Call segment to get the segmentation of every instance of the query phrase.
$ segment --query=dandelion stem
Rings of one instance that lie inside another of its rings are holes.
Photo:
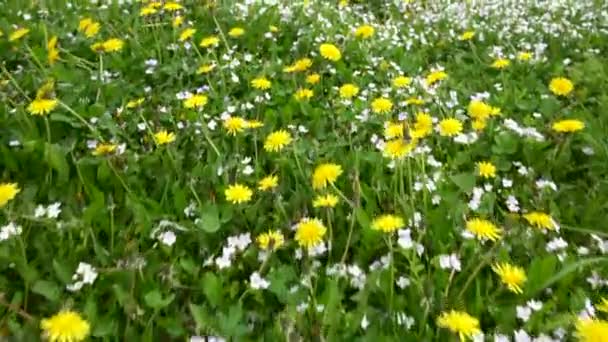
[[[63,102],[59,100],[59,104],[65,109],[77,118],[84,124],[88,127],[88,128],[97,138],[101,139],[101,135],[100,134],[95,127],[94,127],[79,114],[75,111],[69,106]]]
[[[4,293],[0,293],[0,305],[4,306],[4,307],[25,319],[30,322],[35,320],[33,316],[29,315],[26,311],[6,301],[4,297]]]
[[[351,201],[337,188],[335,184],[332,183],[331,185],[332,187],[338,194],[350,207],[354,209],[355,207],[352,201]]]
[[[221,155],[220,151],[218,149],[211,139],[208,134],[207,128],[203,128],[203,135],[214,151],[219,158]]]
[[[96,97],[96,102],[98,102],[101,95],[101,89],[103,81],[103,54],[99,53],[101,54],[98,54],[99,58],[98,73],[98,87]]]
[[[355,211],[354,213],[351,213],[351,220],[349,228],[349,230],[346,243],[342,257],[340,263],[341,264],[343,265],[345,263],[348,252],[350,246],[353,233],[356,215]]]
[[[394,264],[394,253],[392,239],[392,235],[389,235],[387,239],[388,240],[387,242],[389,250],[390,262],[390,276],[389,281],[390,279],[389,288],[389,313],[392,314],[393,312],[393,308],[394,286],[394,276],[395,271]]]
[[[118,179],[122,186],[128,194],[131,194],[131,190],[123,179],[119,174],[117,170],[112,163],[111,163],[109,159],[106,159],[108,166],[112,171],[114,174]]]
[[[485,267],[489,262],[494,253],[494,252],[498,245],[498,243],[494,243],[494,245],[484,256],[482,261],[478,263],[477,267],[470,273],[464,285],[458,295],[459,298],[462,298],[462,296],[466,291],[475,277],[483,267]]]
[[[26,92],[20,87],[16,81],[12,76],[6,69],[3,64],[0,64],[0,67],[5,75],[11,82],[11,83],[22,95],[24,97],[28,100],[29,103],[30,99]]]

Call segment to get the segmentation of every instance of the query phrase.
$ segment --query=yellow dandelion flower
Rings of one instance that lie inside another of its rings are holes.
[[[58,104],[58,100],[54,99],[36,98],[29,104],[27,108],[28,112],[32,115],[46,115],[52,111],[56,108]]]
[[[82,30],[83,34],[88,38],[91,38],[97,35],[100,29],[100,25],[101,26],[99,22],[95,22],[93,21]]]
[[[550,81],[549,88],[552,93],[559,96],[565,96],[571,93],[574,87],[573,83],[568,79],[566,78],[560,77],[556,77],[558,78],[554,78]]]
[[[215,69],[216,65],[217,64],[204,64],[200,66],[199,67],[196,72],[198,74],[205,74],[210,72]]]
[[[384,134],[385,138],[390,139],[396,138],[405,136],[404,135],[404,124],[400,122],[385,122],[384,127]]]
[[[18,183],[0,183],[0,208],[4,207],[8,202],[15,198],[15,196],[22,190],[18,187]]]
[[[459,36],[459,40],[463,41],[467,41],[472,39],[475,35],[475,32],[473,31],[465,31]]]
[[[526,281],[527,279],[524,269],[518,266],[512,265],[508,263],[498,263],[492,266],[492,270],[500,277],[502,283],[512,292],[520,294],[523,293],[522,286]]]
[[[341,98],[346,99],[350,99],[356,96],[359,92],[359,87],[353,84],[349,83],[342,85],[339,89],[339,93]]]
[[[466,225],[466,230],[470,233],[474,235],[478,240],[488,240],[495,241],[501,238],[502,230],[495,225],[490,221],[478,218],[467,220]]]
[[[446,136],[450,137],[455,136],[461,133],[463,129],[463,126],[461,121],[455,118],[448,118],[441,120],[439,123],[439,132],[441,136]]]
[[[148,6],[154,8],[161,8],[163,5],[161,1],[149,1]]]
[[[326,233],[327,229],[319,219],[313,218],[303,218],[296,226],[296,230],[295,239],[301,247],[306,247],[304,248],[310,249],[316,246],[322,242],[323,237]]]
[[[269,89],[271,87],[271,83],[267,78],[263,77],[260,77],[253,79],[251,82],[252,87],[256,89],[263,90]]]
[[[393,86],[397,88],[402,88],[406,87],[410,85],[412,80],[411,79],[410,77],[400,76],[397,77],[392,80],[392,82]]]
[[[116,144],[104,143],[99,143],[101,144],[97,144],[96,148],[93,150],[92,154],[95,156],[102,156],[114,153],[117,149],[117,145]]]
[[[145,100],[145,98],[141,97],[143,98],[139,98],[131,100],[127,102],[126,107],[127,108],[131,109],[139,107]]]
[[[587,319],[580,319],[576,324],[576,336],[580,342],[606,342],[608,335],[608,321],[603,320],[595,318],[591,318]]]
[[[302,100],[309,100],[314,94],[313,90],[305,88],[301,88],[297,90],[294,96],[296,99],[297,100],[301,101]]]
[[[244,119],[240,117],[229,117],[224,121],[223,126],[228,132],[228,134],[233,135],[233,136],[241,132],[246,128],[250,126],[249,125],[248,122]]]
[[[564,120],[561,120],[556,122],[552,125],[552,129],[557,132],[564,133],[570,133],[574,132],[579,131],[585,128],[585,123],[579,120],[573,119],[568,119]]]
[[[256,239],[256,241],[260,249],[265,250],[276,250],[284,245],[284,236],[280,231],[276,230],[272,231],[270,230],[267,232],[259,235]]]
[[[482,161],[484,162],[478,162],[477,165],[478,171],[478,175],[484,178],[494,178],[496,175],[496,167],[490,162]]]
[[[180,34],[178,40],[181,42],[183,42],[189,39],[196,33],[196,29],[192,28],[185,28]]]
[[[278,176],[274,175],[270,175],[261,179],[258,183],[258,190],[263,191],[269,190],[275,188],[278,184]]]
[[[487,120],[482,120],[476,119],[471,122],[471,127],[476,131],[482,131],[487,125]]]
[[[384,97],[380,97],[373,100],[371,104],[372,110],[375,113],[387,113],[391,111],[393,107],[393,102],[389,99]]]
[[[313,189],[322,189],[329,185],[333,184],[337,179],[343,172],[341,165],[330,163],[325,163],[316,167],[313,173],[312,180]]]
[[[493,108],[485,102],[477,100],[471,100],[467,108],[467,111],[470,117],[474,119],[480,120],[484,120],[488,118],[492,114]]]
[[[426,86],[430,86],[438,82],[447,78],[448,74],[442,70],[437,70],[439,71],[434,71],[428,74],[425,79]]]
[[[278,27],[273,25],[269,25],[269,28],[270,32],[274,33],[279,32],[279,28]]]
[[[408,155],[417,145],[417,141],[413,140],[408,143],[401,139],[394,139],[386,142],[385,147],[384,145],[383,151],[384,155],[392,159],[400,159]]]
[[[205,48],[214,47],[218,45],[220,41],[218,37],[216,36],[210,36],[203,38],[199,44],[199,46]]]
[[[448,312],[442,312],[437,321],[437,325],[442,328],[446,328],[452,332],[459,335],[460,340],[463,341],[476,335],[481,332],[479,322],[479,320],[465,312],[452,310]]]
[[[298,60],[290,67],[293,68],[292,72],[300,72],[308,70],[312,65],[312,60],[309,58],[303,58]]]
[[[412,135],[413,138],[423,138],[431,134],[433,127],[433,123],[431,115],[427,113],[423,112],[418,112],[415,117],[415,121],[413,126]]]
[[[511,63],[510,60],[503,58],[497,58],[491,65],[491,67],[497,69],[503,69],[507,68],[510,64]]]
[[[17,41],[18,40],[22,38],[30,32],[31,31],[27,28],[18,28],[10,34],[8,38],[9,42]]]
[[[520,51],[517,55],[517,59],[520,61],[527,61],[531,60],[533,56],[532,53],[525,51],[521,52]]]
[[[281,130],[270,133],[266,138],[264,145],[264,149],[269,152],[279,152],[292,141],[292,136],[288,131],[284,130]]]
[[[116,38],[112,38],[100,43],[93,44],[93,46],[91,47],[93,51],[98,52],[116,52],[121,50],[124,46],[124,41],[120,39]]]
[[[82,32],[90,25],[95,22],[90,18],[82,18],[79,22],[78,30]]]
[[[252,198],[253,192],[250,188],[245,185],[240,184],[236,183],[236,184],[231,185],[226,189],[224,193],[227,200],[233,204],[237,204],[249,202]]]
[[[195,94],[184,100],[183,103],[184,107],[190,109],[197,108],[201,108],[205,106],[208,102],[208,98],[206,95],[200,94]]]
[[[365,24],[360,26],[356,28],[354,35],[358,38],[367,39],[373,36],[375,30],[373,26]]]
[[[239,27],[233,27],[228,33],[229,36],[235,38],[239,37],[245,34],[245,30],[243,28]]]
[[[523,215],[523,218],[532,226],[538,229],[545,230],[555,230],[557,227],[557,225],[551,216],[545,213],[534,211]]]
[[[316,73],[312,74],[311,74],[306,77],[306,83],[311,84],[317,84],[320,80],[320,75]]]
[[[167,2],[163,7],[163,9],[169,12],[177,11],[183,9],[183,6],[180,4],[176,2]]]
[[[322,57],[328,60],[333,61],[338,61],[340,60],[342,56],[340,51],[335,45],[327,43],[325,43],[320,45],[320,49],[319,50]]]
[[[251,128],[253,129],[263,127],[263,122],[253,119],[255,120],[252,120],[246,121],[246,128]]]
[[[425,102],[426,101],[420,98],[415,97],[411,97],[407,99],[406,98],[405,104],[408,105],[423,105]]]
[[[43,319],[41,322],[41,328],[46,338],[51,342],[79,342],[86,339],[90,332],[90,326],[88,322],[81,317],[79,313],[72,311],[64,310],[49,318]]]
[[[335,195],[331,194],[328,194],[324,195],[318,195],[313,201],[313,207],[316,208],[325,207],[332,208],[336,206],[339,200],[339,198]]]
[[[141,8],[139,14],[142,17],[144,17],[152,15],[157,13],[158,11],[156,8],[148,6]]]
[[[53,36],[48,40],[47,45],[47,59],[50,65],[53,65],[59,58],[59,52],[57,49],[58,38],[57,36]]]
[[[163,145],[168,144],[174,142],[176,137],[174,133],[165,131],[167,130],[162,130],[154,134],[154,140],[157,145]]]
[[[391,233],[405,226],[405,223],[402,217],[397,216],[392,214],[385,214],[375,218],[371,224],[372,229],[381,231],[385,233]]]
[[[183,22],[183,20],[184,20],[182,16],[177,16],[173,19],[172,23],[172,27],[176,28],[180,26]]]

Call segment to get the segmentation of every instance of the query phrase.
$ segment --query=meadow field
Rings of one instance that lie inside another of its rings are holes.
[[[366,1],[278,0],[88,1],[0,0],[0,340],[68,342],[91,341],[508,341],[608,342],[608,1]]]

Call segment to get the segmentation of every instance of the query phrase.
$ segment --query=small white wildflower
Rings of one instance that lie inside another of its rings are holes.
[[[259,272],[254,272],[250,277],[250,286],[254,289],[265,289],[269,287],[270,283],[266,280],[260,276]]]
[[[400,289],[403,289],[409,286],[411,283],[410,279],[406,277],[402,276],[401,276],[397,279],[396,284]]]
[[[445,269],[457,271],[461,271],[461,263],[459,258],[456,254],[444,255],[446,254],[442,255],[439,255],[439,260],[440,268]]]
[[[168,246],[172,246],[176,241],[176,236],[174,232],[169,230],[168,231],[162,232],[162,233],[158,235],[158,240],[162,243]]]
[[[532,313],[532,309],[527,306],[516,306],[516,317],[525,322],[527,322],[528,321]]]
[[[369,325],[369,322],[366,315],[364,315],[362,319],[360,324],[362,329],[365,330],[366,330]]]

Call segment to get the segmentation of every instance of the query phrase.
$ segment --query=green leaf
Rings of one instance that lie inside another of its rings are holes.
[[[59,287],[56,283],[50,281],[44,280],[37,280],[32,287],[32,291],[43,296],[47,299],[52,302],[56,302],[59,300],[61,291]]]
[[[208,233],[213,233],[217,232],[220,228],[220,224],[219,213],[218,209],[216,205],[211,204],[205,206],[202,210],[200,221],[198,227]]]
[[[223,288],[222,283],[219,277],[212,273],[208,272],[203,277],[201,283],[205,296],[212,306],[217,307],[222,301],[222,290]]]
[[[52,263],[56,276],[65,284],[67,284],[71,283],[72,279],[72,272],[70,268],[65,264],[62,263],[56,259],[54,259]]]
[[[146,293],[144,297],[144,300],[147,306],[156,310],[160,309],[169,305],[173,300],[176,296],[174,294],[170,294],[167,298],[163,298],[159,290],[155,289]]]
[[[467,193],[471,192],[475,185],[475,177],[473,173],[459,173],[461,174],[451,175],[450,178],[462,191]]]
[[[582,259],[576,262],[571,263],[564,267],[563,267],[561,271],[555,274],[539,286],[531,290],[528,294],[529,297],[533,297],[535,295],[539,292],[553,285],[564,278],[568,276],[572,273],[599,262],[608,262],[608,257],[596,257],[594,258],[590,258]]]
[[[65,155],[66,153],[58,145],[54,144],[45,144],[45,158],[50,167],[56,171],[60,182],[66,182],[69,178],[69,166],[66,159]]]

